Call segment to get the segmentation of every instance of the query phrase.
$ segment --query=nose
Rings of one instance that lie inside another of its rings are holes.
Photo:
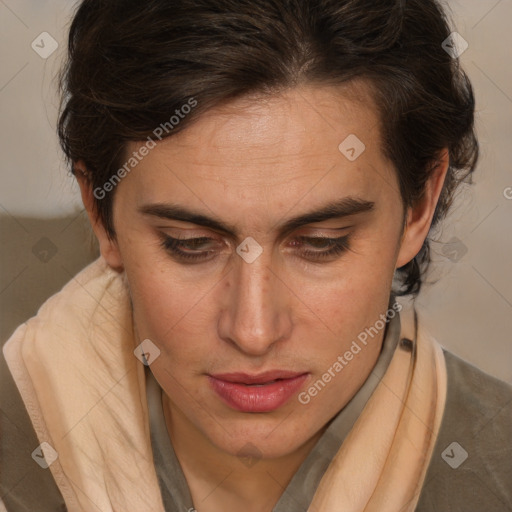
[[[228,274],[223,291],[224,296],[223,305],[218,324],[219,334],[223,340],[235,346],[247,355],[256,356],[265,355],[277,342],[289,338],[292,324],[290,314],[290,292],[271,265],[271,258],[264,252],[254,262],[248,263],[241,258],[235,262],[235,268]]]

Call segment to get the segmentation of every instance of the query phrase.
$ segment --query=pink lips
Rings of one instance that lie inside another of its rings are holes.
[[[309,375],[305,373],[301,373],[277,370],[265,372],[257,375],[250,375],[242,373],[232,373],[209,375],[209,382],[212,388],[227,405],[242,412],[270,412],[282,406],[291,396],[299,390]]]

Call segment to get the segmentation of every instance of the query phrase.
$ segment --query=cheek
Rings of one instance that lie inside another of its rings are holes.
[[[173,350],[173,341],[178,345],[183,339],[190,340],[200,340],[198,329],[202,322],[197,318],[197,306],[201,299],[197,286],[192,286],[179,278],[178,271],[170,272],[168,262],[166,268],[142,255],[136,264],[125,264],[125,269],[129,286],[133,309],[133,314],[138,338],[143,339],[149,338],[158,346],[164,355],[172,356],[172,362],[178,358],[188,358],[187,347],[192,351],[193,343],[181,343],[179,351]],[[130,258],[137,258],[136,254],[132,253]],[[149,262],[142,266],[141,261]]]
[[[364,333],[378,322],[378,326],[382,325],[381,316],[388,310],[389,298],[389,283],[385,273],[372,275],[368,272],[358,279],[356,275],[346,283],[331,286],[322,293],[310,298],[310,303],[315,305],[316,315],[311,316],[307,328],[317,341],[314,357],[319,364],[317,369],[321,372],[332,366],[337,357],[351,350],[352,344],[358,340],[368,341],[366,345],[360,345],[361,350],[357,349],[361,354],[353,360],[343,372],[346,378],[353,379],[366,368],[366,361],[373,361],[373,357],[380,346],[378,342],[381,333],[379,328],[379,336],[365,337]],[[322,319],[323,326],[320,330],[318,318]],[[338,383],[343,379],[337,379]]]
[[[149,275],[142,280],[132,280],[132,300],[138,326],[143,326],[160,339],[166,333],[171,335],[173,331],[183,329],[184,325],[194,326],[189,317],[198,300],[196,291],[180,284],[179,280],[164,276],[160,278]]]
[[[360,243],[356,253],[349,254],[331,276],[319,285],[312,280],[302,282],[302,295],[329,327],[336,332],[349,335],[368,326],[373,324],[379,315],[387,310],[394,271],[394,244],[377,245],[372,243]]]

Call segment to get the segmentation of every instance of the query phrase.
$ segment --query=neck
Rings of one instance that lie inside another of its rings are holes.
[[[168,398],[164,393],[163,398],[164,416],[174,449],[183,471],[195,506],[202,512],[226,511],[240,509],[249,512],[267,512],[273,508],[296,472],[323,433],[325,428],[293,452],[279,458],[267,459],[259,458],[257,452],[244,457],[230,454],[216,447],[200,432],[175,408],[171,409]]]

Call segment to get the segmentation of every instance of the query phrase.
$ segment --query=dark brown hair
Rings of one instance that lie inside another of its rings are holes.
[[[82,0],[72,21],[69,36],[68,59],[61,73],[62,104],[58,127],[61,144],[71,166],[80,159],[85,162],[93,189],[102,188],[125,163],[127,142],[153,138],[155,127],[168,123],[163,136],[173,136],[210,108],[248,94],[276,92],[303,83],[346,83],[355,78],[364,79],[371,87],[381,118],[382,150],[395,166],[405,209],[422,197],[425,183],[435,168],[441,149],[449,148],[450,165],[441,196],[436,208],[432,226],[445,216],[459,182],[470,181],[478,156],[478,146],[474,131],[474,97],[471,84],[459,65],[441,46],[451,33],[445,14],[436,0],[145,0]],[[428,237],[421,250],[413,260],[398,270],[401,286],[396,295],[417,294],[430,260]],[[111,238],[116,238],[111,211],[115,187],[104,198],[95,200],[96,212]],[[169,124],[169,118],[192,98],[197,106],[176,124]]]

